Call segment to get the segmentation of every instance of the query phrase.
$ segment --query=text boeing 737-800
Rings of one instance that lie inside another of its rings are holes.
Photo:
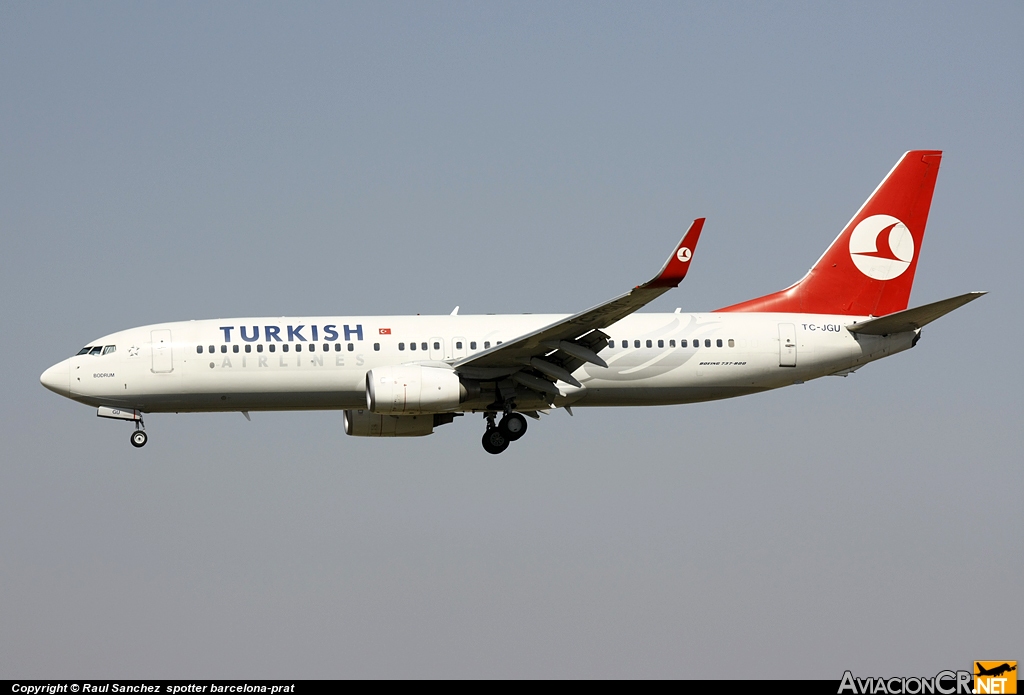
[[[773,389],[827,375],[845,375],[865,364],[915,346],[924,325],[984,294],[974,292],[907,310],[941,156],[939,151],[910,151],[902,157],[805,277],[785,290],[709,313],[640,314],[636,311],[680,283],[690,265],[705,220],[695,220],[656,278],[610,301],[575,315],[401,316],[362,316],[222,319],[159,324],[123,331],[92,341],[77,354],[44,371],[40,382],[52,391],[98,409],[98,416],[136,422],[130,442],[138,448],[147,442],[142,417],[146,413],[273,410],[342,409],[348,435],[388,437],[421,436],[467,412],[482,412],[487,423],[482,445],[489,453],[500,453],[526,432],[527,420],[553,408],[679,404],[727,398]]]

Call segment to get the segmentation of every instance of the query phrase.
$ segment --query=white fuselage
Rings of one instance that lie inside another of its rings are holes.
[[[67,397],[89,405],[163,412],[366,408],[366,371],[389,365],[432,362],[440,366],[563,319],[563,315],[376,316],[220,319],[157,324],[110,334],[88,345],[116,348],[103,354],[73,356],[46,371],[60,392],[67,378]],[[846,330],[858,317],[809,314],[755,313],[637,313],[605,329],[613,345],[599,350],[608,367],[585,364],[572,373],[583,387],[558,382],[562,396],[553,399],[556,406],[610,406],[675,404],[719,399],[772,389],[851,369],[913,346],[917,331],[887,336],[855,335]],[[469,399],[454,411],[485,410],[486,403]]]

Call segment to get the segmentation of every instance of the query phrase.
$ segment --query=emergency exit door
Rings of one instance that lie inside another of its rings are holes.
[[[780,367],[795,367],[797,363],[797,353],[796,332],[794,324],[785,323],[778,326],[779,332]]]

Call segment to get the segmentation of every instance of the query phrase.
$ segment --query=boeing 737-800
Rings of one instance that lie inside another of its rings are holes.
[[[345,433],[355,436],[394,437],[426,435],[464,413],[482,413],[487,424],[482,446],[490,453],[500,453],[526,432],[527,420],[555,408],[681,404],[733,397],[773,389],[828,375],[845,375],[866,364],[915,346],[924,325],[984,294],[974,292],[907,310],[942,152],[913,150],[902,157],[808,273],[788,289],[708,313],[635,313],[682,281],[689,267],[705,220],[696,219],[655,278],[616,298],[574,315],[410,316],[358,316],[222,319],[156,324],[105,335],[41,374],[44,387],[96,409],[98,416],[135,422],[131,444],[145,446],[144,413],[238,411],[318,409],[343,409]]]

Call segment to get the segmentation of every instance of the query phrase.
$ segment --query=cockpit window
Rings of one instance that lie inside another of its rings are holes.
[[[77,354],[78,355],[83,355],[88,354],[91,349],[91,347],[90,346],[86,346],[81,349]]]
[[[110,345],[106,346],[104,346],[102,354],[107,355],[115,352],[116,350],[116,346]]]
[[[89,354],[91,355],[100,355],[102,351],[102,346],[96,346],[90,349]]]

